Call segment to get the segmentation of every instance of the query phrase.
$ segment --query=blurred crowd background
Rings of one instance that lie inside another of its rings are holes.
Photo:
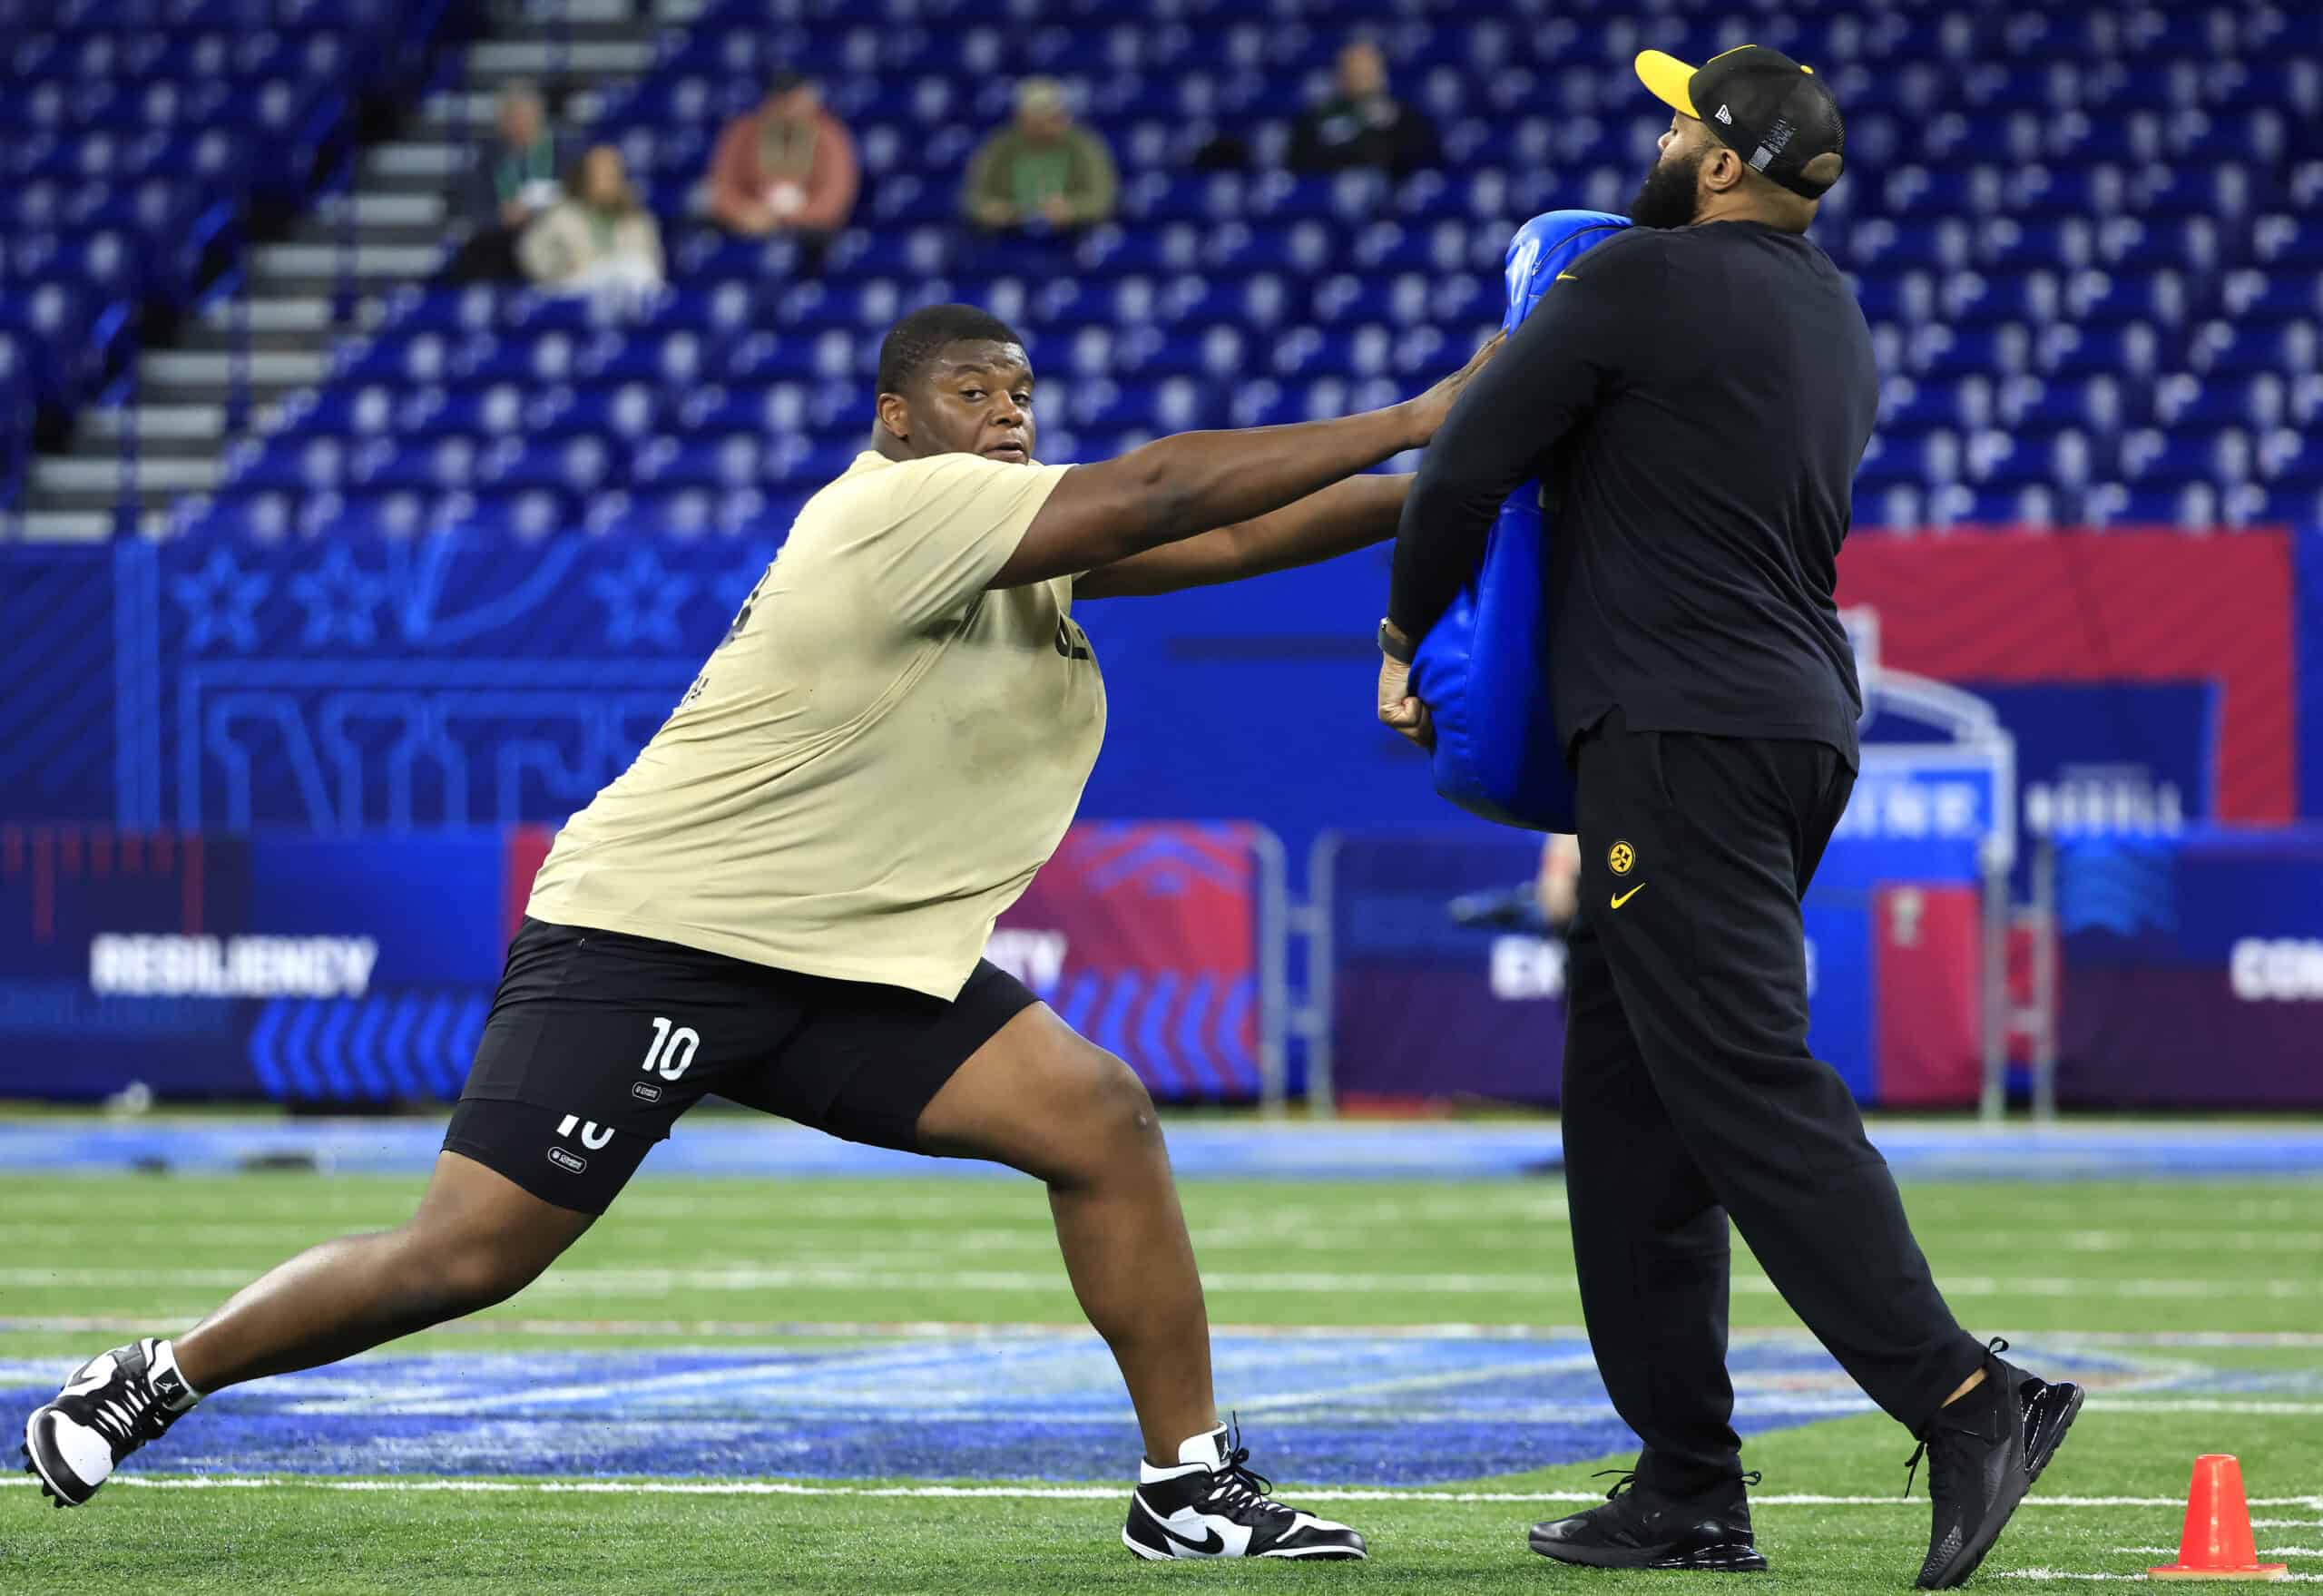
[[[861,429],[870,345],[898,311],[946,294],[987,302],[1035,337],[1054,457],[1101,456],[1159,431],[1334,413],[1425,380],[1498,315],[1495,269],[1512,227],[1544,208],[1624,206],[1665,122],[1627,69],[1641,46],[1698,59],[1755,39],[1817,65],[1849,114],[1849,176],[1826,202],[1817,238],[1856,279],[1888,380],[1883,424],[1860,482],[1859,520],[1892,529],[1988,524],[2242,526],[2311,517],[2323,493],[2323,17],[2263,2],[2026,5],[1900,0],[1811,15],[1779,7],[1311,1],[842,5],[814,0],[4,0],[11,223],[0,260],[0,382],[13,445],[0,460],[0,511],[28,535],[91,535],[138,524],[313,534],[345,525],[754,524],[822,479]]]
[[[1457,362],[1500,318],[1509,234],[1543,210],[1625,207],[1669,120],[1630,68],[1645,47],[1695,61],[1756,41],[1815,66],[1848,113],[1847,168],[1812,233],[1856,285],[1884,377],[1839,592],[1872,700],[1873,760],[1810,915],[1820,1047],[1867,1100],[1954,1103],[2051,1084],[2069,1102],[2305,1102],[2323,985],[2323,9],[2272,0],[1877,0],[1838,8],[1649,0],[0,0],[0,642],[11,662],[0,733],[0,1033],[19,1039],[0,1089],[96,1096],[125,1082],[309,1100],[431,1096],[453,1082],[544,836],[629,759],[715,640],[804,500],[863,446],[881,333],[918,304],[971,300],[1022,328],[1039,374],[1043,455],[1096,460],[1166,432],[1330,416],[1407,396]],[[1384,572],[1370,555],[1235,589],[1096,611],[1114,724],[1073,849],[1002,935],[1060,1008],[1178,1098],[1240,1100],[1339,1078],[1377,1097],[1551,1097],[1560,953],[1531,897],[1539,839],[1486,833],[1431,797],[1423,767],[1371,722],[1367,692]],[[236,985],[233,936],[371,938],[371,954],[317,953],[308,984]]]

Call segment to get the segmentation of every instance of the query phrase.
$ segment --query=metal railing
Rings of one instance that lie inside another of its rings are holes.
[[[1306,1078],[1306,1100],[1310,1114],[1327,1119],[1336,1114],[1333,1046],[1333,886],[1336,857],[1341,844],[1340,833],[1328,830],[1318,836],[1309,851],[1307,900],[1289,906],[1284,922],[1286,932],[1284,958],[1287,964],[1289,936],[1305,938],[1307,988],[1303,1001],[1285,1014],[1286,1032],[1302,1040]]]
[[[2009,1071],[2018,1041],[2025,1043],[2031,1082],[2030,1112],[2035,1123],[2048,1124],[2055,1120],[2059,992],[2056,901],[2057,849],[2053,839],[2041,836],[2027,854],[2028,900],[2015,905],[2008,868],[1995,850],[1987,849],[1984,861],[1982,979],[1983,1076],[1978,1117],[1988,1125],[2002,1121],[2007,1114]],[[2026,945],[2026,992],[2021,1004],[2011,988],[2010,945],[2020,935]]]
[[[1259,1057],[1262,1112],[1270,1117],[1279,1117],[1287,1107],[1289,1082],[1287,1038],[1290,1014],[1287,972],[1287,953],[1292,911],[1288,891],[1286,850],[1279,837],[1266,826],[1251,823],[1252,848],[1259,865],[1256,927],[1260,1007]]]

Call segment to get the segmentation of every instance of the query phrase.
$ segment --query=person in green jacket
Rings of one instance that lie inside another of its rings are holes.
[[[1110,219],[1117,199],[1117,174],[1110,153],[1100,137],[1073,124],[1062,85],[1054,79],[1036,76],[1024,79],[1016,89],[1016,116],[1010,126],[995,131],[979,149],[970,166],[964,199],[966,215],[981,227],[1004,230],[1039,222],[1056,230],[1074,230]]]

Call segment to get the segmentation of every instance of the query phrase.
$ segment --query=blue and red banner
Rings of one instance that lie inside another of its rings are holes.
[[[1538,867],[1540,839],[1528,834],[1342,837],[1329,857],[1334,1087],[1345,1103],[1387,1105],[1469,1099],[1547,1106],[1557,1101],[1563,1045],[1564,947],[1554,935],[1457,925],[1449,909],[1453,897],[1529,882]],[[1803,908],[1813,1018],[1808,1044],[1867,1105],[1958,1106],[1975,1102],[1980,1078],[1979,897],[1972,875],[1897,879],[1897,860],[1917,857],[1925,867],[1964,862],[1938,838],[1920,837],[1918,853],[1870,821],[1835,838]]]
[[[2167,833],[2208,818],[2245,825],[2286,823],[2299,812],[2296,591],[2290,534],[2252,531],[2204,538],[2177,534],[2037,534],[1850,539],[1839,560],[1841,608],[1875,616],[1880,663],[1955,686],[1992,704],[2016,742],[2023,833],[2028,837]]]
[[[0,1097],[96,1100],[140,1081],[165,1098],[252,1097],[339,1103],[453,1098],[465,1080],[512,933],[549,837],[542,827],[346,837],[277,829],[240,836],[74,825],[0,825]],[[1260,1092],[1260,870],[1253,827],[1093,824],[1077,827],[995,936],[991,950],[1085,1033],[1127,1059],[1165,1101],[1253,1099]]]
[[[2063,1102],[2113,1105],[2323,1107],[2323,831],[2310,827],[2266,834],[2206,827],[2177,837],[2090,839],[2061,848],[2058,865],[2058,913],[2063,958],[2058,1090]]]
[[[1024,981],[1077,1031],[1131,1062],[1158,1099],[1173,1102],[1250,1101],[1260,1094],[1260,830],[1242,824],[1083,823],[1076,826],[1018,903],[1001,917],[986,955]]]

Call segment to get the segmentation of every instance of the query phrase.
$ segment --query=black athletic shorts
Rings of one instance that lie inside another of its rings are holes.
[[[950,1003],[902,988],[802,975],[662,941],[526,919],[515,939],[470,1073],[443,1146],[481,1162],[547,1202],[600,1214],[682,1113],[711,1092],[858,1141],[911,1150],[918,1115],[963,1062],[1035,997],[1019,981],[985,960]]]

